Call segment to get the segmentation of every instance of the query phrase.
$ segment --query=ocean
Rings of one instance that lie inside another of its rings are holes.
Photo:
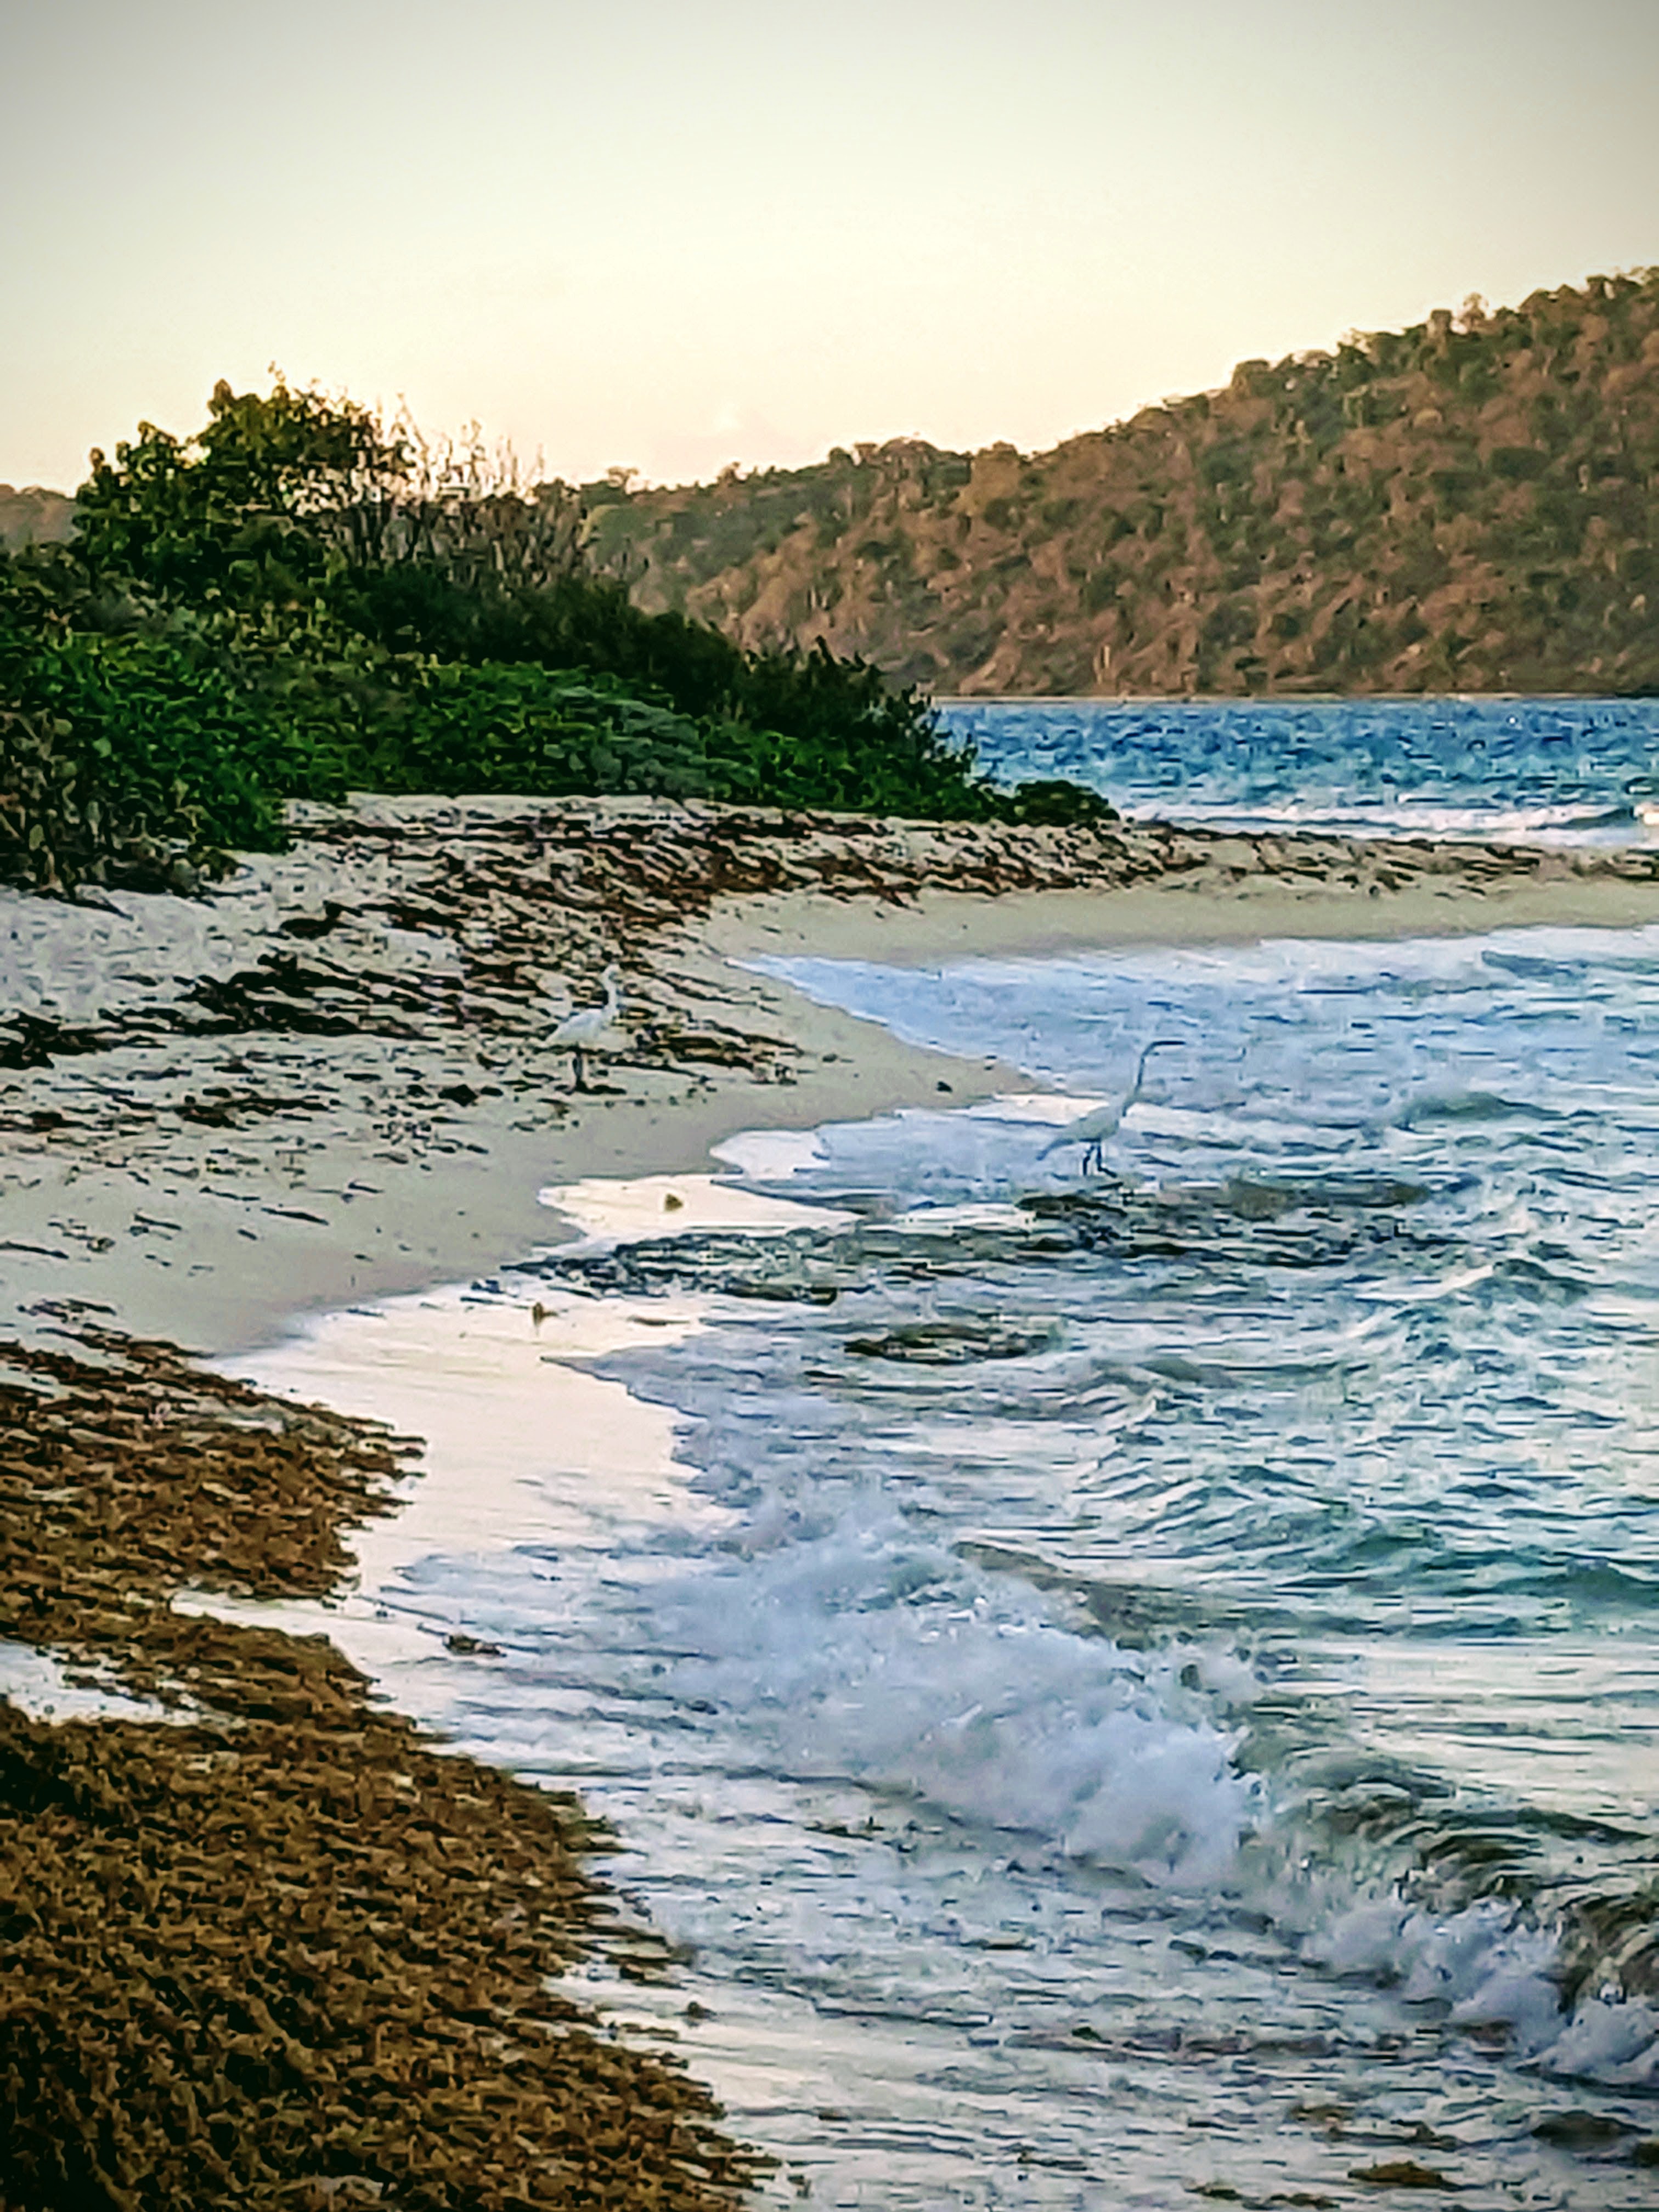
[[[779,2158],[763,2202],[900,2208],[1343,2204],[1443,2185],[1471,2205],[1632,2209],[1658,2196],[1659,1789],[1659,930],[1526,929],[1421,940],[1110,951],[920,969],[793,958],[768,970],[917,1042],[1001,1057],[1030,1087],[983,1104],[732,1140],[710,1172],[550,1193],[582,1233],[488,1280],[326,1318],[240,1370],[426,1435],[429,1462],[401,1516],[365,1533],[356,1591],[281,1617],[327,1628],[397,1701],[479,1755],[583,1795],[618,1832],[610,1874],[638,1936],[584,1968],[577,1991],[714,2084],[737,2132]],[[1358,702],[1350,705],[972,707],[951,716],[1002,775],[1086,774],[1124,810],[1235,825],[1639,842],[1656,774],[1653,702]]]
[[[948,734],[973,742],[982,767],[1000,781],[1066,776],[1100,789],[1125,815],[1248,830],[1486,839],[1554,844],[1648,844],[1659,834],[1659,699],[1366,698],[1335,702],[1310,701],[946,702],[939,717]]]

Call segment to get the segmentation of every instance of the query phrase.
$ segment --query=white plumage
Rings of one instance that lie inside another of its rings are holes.
[[[1142,1096],[1145,1073],[1149,1060],[1158,1050],[1173,1048],[1180,1040],[1154,1039],[1141,1052],[1132,1086],[1119,1103],[1109,1103],[1079,1117],[1044,1149],[1043,1158],[1071,1144],[1080,1143],[1085,1146],[1080,1172],[1085,1176],[1103,1167],[1105,1144],[1116,1132],[1127,1115]]]
[[[586,1091],[584,1048],[591,1046],[617,1023],[624,1006],[621,971],[613,963],[604,969],[602,976],[605,996],[601,1006],[578,1009],[564,1018],[553,1030],[550,1041],[554,1047],[568,1048],[573,1055],[574,1089]]]

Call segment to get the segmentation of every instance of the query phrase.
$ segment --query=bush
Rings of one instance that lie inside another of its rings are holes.
[[[1103,828],[1120,821],[1118,811],[1103,797],[1091,788],[1067,781],[1043,779],[1024,781],[1010,793],[998,796],[995,810],[998,819],[1035,826]]]
[[[707,625],[634,607],[623,582],[586,568],[580,503],[559,484],[521,489],[510,461],[477,447],[435,448],[366,410],[278,382],[267,398],[216,386],[204,430],[185,441],[147,424],[109,460],[94,452],[72,544],[0,560],[0,873],[49,890],[97,880],[183,882],[226,865],[228,849],[279,847],[286,799],[339,799],[349,790],[663,794],[954,818],[1095,821],[1105,803],[1067,786],[1027,786],[1011,800],[995,793],[915,692],[893,689],[870,665],[816,650],[747,653]]]
[[[200,664],[164,640],[73,633],[21,650],[14,636],[0,653],[0,875],[40,889],[69,890],[83,882],[122,882],[149,888],[227,870],[228,848],[273,848],[283,842],[274,758],[289,741],[260,702],[222,669]]]
[[[389,791],[507,792],[556,795],[610,792],[684,797],[704,794],[709,787],[705,733],[696,722],[599,674],[559,678],[536,665],[486,663],[480,665],[430,661],[403,665],[374,702],[375,724],[364,731],[354,784]]]

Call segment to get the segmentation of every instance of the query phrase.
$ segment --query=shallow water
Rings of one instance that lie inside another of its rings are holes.
[[[1431,698],[1209,702],[1130,701],[947,702],[939,711],[945,729],[975,744],[981,765],[1000,781],[1066,776],[1102,790],[1126,815],[1244,830],[1487,839],[1528,843],[1629,845],[1659,838],[1659,700]]]
[[[1655,1897],[1659,1894],[1659,932],[1528,932],[1459,940],[1123,953],[921,971],[796,961],[775,971],[915,1038],[1018,1062],[1053,1090],[983,1107],[737,1141],[720,1183],[672,1178],[577,1193],[588,1237],[475,1290],[337,1317],[249,1366],[263,1380],[381,1413],[434,1440],[408,1516],[366,1539],[362,1590],[328,1622],[404,1705],[522,1772],[580,1787],[624,1839],[614,1871],[632,1905],[686,1952],[665,1975],[596,1965],[587,1987],[633,2033],[667,2035],[782,2164],[768,2196],[834,2205],[1172,2206],[1224,2189],[1249,2203],[1370,2201],[1403,2160],[1488,2204],[1636,2207],[1657,2193],[1633,2146],[1659,2134]],[[1092,1173],[1068,1129],[1106,1102]]]

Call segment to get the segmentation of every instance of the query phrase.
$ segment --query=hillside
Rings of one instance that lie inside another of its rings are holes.
[[[1534,295],[1518,307],[1488,312],[1478,300],[1403,331],[1355,336],[1335,351],[1241,363],[1226,388],[1146,409],[1127,422],[1027,457],[1006,444],[961,454],[908,439],[842,452],[809,469],[725,475],[714,485],[631,490],[619,482],[586,486],[598,556],[631,574],[639,605],[704,617],[749,647],[827,642],[944,694],[1206,693],[1456,690],[1623,691],[1659,689],[1659,269]]]
[[[14,550],[32,544],[54,544],[66,542],[73,530],[74,497],[36,485],[20,489],[0,482],[0,548]]]

